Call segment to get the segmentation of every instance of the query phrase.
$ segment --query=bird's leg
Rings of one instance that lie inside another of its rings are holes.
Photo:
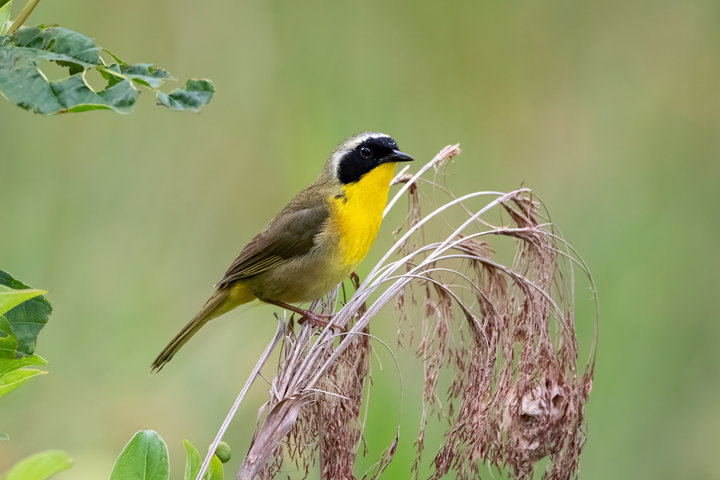
[[[354,286],[356,290],[359,288],[361,282],[359,277],[355,271],[353,271],[350,275],[351,282]]]
[[[320,327],[327,327],[329,323],[328,319],[332,319],[331,315],[318,314],[280,301],[270,300],[263,300],[264,302],[272,304],[299,314],[302,316],[298,322],[301,323],[308,320],[313,326]],[[335,328],[339,328],[336,325]]]
[[[350,275],[351,282],[354,286],[356,291],[359,289],[361,282],[359,277],[354,270]],[[365,301],[360,307],[356,313],[355,318],[359,318],[361,316],[366,312],[367,308]]]

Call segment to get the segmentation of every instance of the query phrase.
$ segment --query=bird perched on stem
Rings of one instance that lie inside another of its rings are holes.
[[[325,163],[321,174],[311,185],[301,192],[276,216],[263,229],[239,254],[200,311],[170,342],[157,357],[150,368],[158,372],[194,334],[210,320],[238,306],[255,300],[276,305],[301,314],[301,321],[308,321],[317,326],[327,325],[326,317],[289,304],[318,300],[347,277],[365,257],[378,233],[396,163],[414,160],[410,156],[400,151],[395,140],[384,134],[367,132],[350,137],[338,146]]]

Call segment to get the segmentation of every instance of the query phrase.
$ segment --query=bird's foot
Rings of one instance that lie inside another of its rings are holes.
[[[306,322],[315,327],[329,327],[335,330],[342,332],[346,332],[346,329],[338,325],[330,324],[333,317],[332,315],[319,314],[314,312],[306,311],[298,321],[299,324],[302,324]]]
[[[312,326],[319,327],[326,327],[330,324],[329,320],[332,319],[332,316],[328,315],[314,313],[306,310],[298,321],[299,324],[304,324],[302,323],[309,322]]]
[[[274,301],[266,300],[266,302],[276,305],[301,315],[301,317],[297,322],[301,324],[308,322],[313,326],[318,327],[326,327],[330,326],[330,321],[333,317],[332,315],[320,314],[278,301]],[[341,331],[345,331],[345,329],[336,325],[332,325],[332,328],[337,329]]]

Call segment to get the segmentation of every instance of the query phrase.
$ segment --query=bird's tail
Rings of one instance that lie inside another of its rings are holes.
[[[209,321],[242,304],[249,302],[255,298],[243,285],[236,285],[231,286],[218,289],[213,294],[206,302],[200,311],[195,316],[168,344],[161,352],[151,365],[151,372],[157,372],[161,370],[166,363],[170,361],[179,349],[203,326]]]

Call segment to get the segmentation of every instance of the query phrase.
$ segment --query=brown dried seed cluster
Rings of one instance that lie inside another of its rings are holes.
[[[513,264],[509,268],[493,261],[488,245],[468,238],[457,246],[471,265],[472,283],[478,287],[475,293],[479,315],[466,323],[471,337],[452,346],[445,345],[444,336],[438,335],[435,342],[422,342],[419,355],[426,363],[425,399],[433,397],[439,362],[434,358],[438,353],[454,362],[455,377],[448,394],[450,404],[459,403],[457,415],[449,418],[451,425],[443,445],[434,459],[435,473],[432,478],[440,478],[453,469],[460,479],[478,478],[481,460],[502,469],[508,465],[514,478],[529,478],[538,460],[549,457],[550,461],[545,477],[560,479],[576,476],[578,457],[585,439],[583,426],[584,408],[590,388],[591,371],[580,379],[577,374],[577,349],[571,305],[565,303],[568,298],[554,233],[538,221],[535,214],[536,206],[529,197],[517,196],[502,205],[515,224],[512,228],[494,228],[494,234],[508,236],[517,240]],[[443,330],[449,313],[445,312],[437,320]],[[418,448],[418,461],[423,452]]]

